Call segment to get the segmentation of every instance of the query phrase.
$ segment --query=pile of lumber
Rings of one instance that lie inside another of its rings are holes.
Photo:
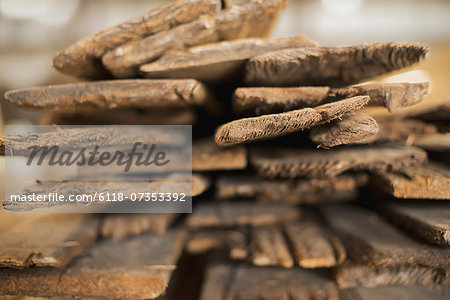
[[[450,292],[450,159],[450,104],[407,115],[394,114],[398,110],[421,102],[429,92],[429,83],[361,83],[378,76],[416,64],[426,56],[429,47],[418,43],[381,42],[337,47],[323,47],[302,36],[267,39],[287,1],[195,0],[178,0],[126,22],[81,40],[54,56],[53,65],[61,72],[93,81],[15,90],[5,94],[6,99],[19,106],[44,110],[47,114],[41,124],[193,124],[193,213],[78,215],[2,213],[0,220],[0,296],[156,299],[448,299]],[[55,138],[35,135],[15,137],[9,147],[18,151],[30,145],[30,140]],[[131,186],[97,183],[88,189],[132,190]],[[373,117],[364,112],[365,106],[381,106],[392,112]],[[68,143],[76,142],[79,136],[62,131]],[[4,202],[5,209],[14,211],[18,208]],[[0,142],[2,155],[8,139]]]

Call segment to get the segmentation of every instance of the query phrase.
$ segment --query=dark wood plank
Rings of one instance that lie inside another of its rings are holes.
[[[293,49],[281,50],[261,55],[250,59],[246,66],[245,82],[250,85],[280,86],[299,85],[319,85],[342,86],[351,84],[412,65],[424,58],[429,49],[426,45],[417,43],[388,43],[382,42],[340,47],[309,47]]]
[[[192,161],[192,169],[195,171],[203,171],[224,170],[243,169],[247,167],[247,152],[245,146],[238,146],[231,148],[222,148],[215,144],[213,139],[208,138],[201,140],[194,141],[192,150],[193,154]]]
[[[395,170],[401,170],[407,167],[422,164],[426,159],[426,153],[422,150],[418,148],[393,145],[382,145],[378,146],[362,146],[342,149],[326,150],[305,150],[293,148],[261,147],[249,149],[249,158],[250,164],[257,172],[261,176],[272,178],[280,177],[284,178],[336,176],[350,170],[369,170],[373,171],[390,169]]]
[[[384,287],[370,288],[357,287],[346,290],[340,291],[339,295],[341,300],[377,300],[381,299],[390,300],[444,300],[450,298],[450,293],[447,288],[447,290],[433,290],[425,288],[419,287],[411,287],[389,286]]]
[[[59,71],[69,75],[79,76],[91,78],[105,77],[105,71],[101,64],[100,58],[107,52],[131,40],[138,40],[150,35],[173,28],[196,19],[201,15],[214,13],[220,9],[221,1],[217,0],[177,0],[162,6],[128,21],[82,39],[55,55],[53,59],[53,66]]]

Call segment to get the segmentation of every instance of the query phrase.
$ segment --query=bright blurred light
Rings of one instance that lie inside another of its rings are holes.
[[[322,0],[323,5],[325,6],[327,10],[336,15],[350,15],[358,11],[358,10],[361,6],[363,0]]]
[[[431,82],[431,77],[427,71],[423,70],[412,70],[410,71],[401,73],[390,76],[383,78],[382,82],[387,83],[406,82],[417,83],[424,82],[428,81]]]

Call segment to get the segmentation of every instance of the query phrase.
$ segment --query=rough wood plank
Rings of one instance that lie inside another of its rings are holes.
[[[419,120],[413,119],[407,119],[402,117],[394,116],[384,116],[380,117],[375,117],[379,128],[379,134],[372,140],[381,143],[393,142],[398,143],[398,142],[409,145],[414,144],[415,140],[422,136],[426,136],[431,135],[437,133],[437,128],[433,125]]]
[[[392,223],[413,235],[414,235],[430,243],[445,246],[450,246],[450,203],[398,203],[388,202],[383,204],[381,208],[382,212]]]
[[[448,133],[438,133],[427,135],[421,136],[414,140],[414,145],[430,151],[441,152],[450,152],[450,133],[446,132]]]
[[[319,146],[325,148],[329,148],[341,145],[359,143],[363,143],[368,139],[376,137],[379,131],[377,123],[373,118],[366,114],[359,112],[355,113],[350,113],[346,114],[339,119],[336,119],[327,124],[311,128],[310,135],[311,140]]]
[[[298,218],[301,212],[300,210],[288,204],[274,203],[260,204],[252,202],[247,202],[241,201],[239,202],[229,202],[203,203],[193,208],[193,212],[189,217],[187,221],[188,226],[192,228],[215,227],[222,227],[243,226],[247,225],[258,226],[278,223],[284,221],[292,220]]]
[[[31,266],[48,267],[56,267],[60,268],[66,265],[77,255],[89,246],[98,235],[99,218],[86,215],[72,215],[48,214],[48,215],[11,227],[0,233],[0,267],[21,268],[25,268]]]
[[[234,267],[228,264],[226,265],[217,264],[207,267],[205,274],[205,279],[203,284],[201,288],[201,293],[200,300],[224,300],[226,295],[228,291],[229,285],[233,278],[235,271]]]
[[[398,172],[386,171],[376,173],[374,182],[380,187],[397,198],[414,199],[450,199],[450,170],[445,166],[441,166],[435,163],[429,163],[420,166],[405,168]]]
[[[225,40],[230,40],[248,37],[261,37],[266,35],[268,30],[267,26],[271,25],[286,4],[287,0],[273,0],[261,2],[262,1],[252,0],[246,4],[240,5],[233,5],[213,15],[204,15],[189,23],[177,27],[136,41],[132,41],[122,45],[104,55],[102,59],[103,65],[115,76],[121,78],[132,77],[137,75],[139,66],[152,61],[160,57],[168,50],[188,48],[193,46]]]
[[[309,47],[293,49],[281,50],[261,55],[250,59],[246,66],[246,72],[244,78],[246,84],[272,86],[305,85],[319,85],[342,86],[351,84],[418,63],[428,52],[428,46],[418,43],[371,43],[340,47]]]
[[[348,98],[333,102],[321,105],[313,108],[322,116],[321,120],[319,124],[323,124],[325,123],[341,117],[348,113],[360,110],[369,103],[371,97],[365,96],[357,96]]]
[[[390,300],[444,300],[450,298],[450,293],[448,289],[442,290],[433,290],[425,288],[420,287],[416,287],[386,286],[387,287],[367,288],[357,287],[346,290],[340,291],[339,295],[341,300],[377,300],[381,299]]]
[[[260,202],[283,202],[295,204],[301,203],[310,204],[350,201],[358,196],[358,187],[366,184],[368,180],[368,176],[361,174],[343,175],[324,179],[316,178],[304,180],[303,179],[293,180],[278,179],[274,180],[269,180],[251,175],[222,175],[217,178],[215,184],[216,198],[223,199],[241,198],[248,199],[255,199]]]
[[[97,243],[83,256],[78,259],[65,270],[42,268],[33,268],[21,270],[0,269],[0,295],[21,295],[45,297],[68,295],[75,297],[89,298],[93,297],[145,299],[153,299],[164,293],[177,260],[181,252],[184,239],[183,234],[180,230],[173,230],[162,237],[146,234],[118,242],[110,241],[102,241]]]
[[[328,223],[339,236],[345,246],[349,258],[357,263],[388,267],[392,267],[404,265],[419,265],[437,268],[450,268],[450,248],[444,248],[422,243],[405,235],[374,213],[368,210],[361,208],[343,205],[325,206],[321,210],[324,214]]]
[[[173,28],[181,24],[187,23],[196,19],[201,15],[214,13],[220,9],[221,5],[221,1],[217,0],[177,0],[162,6],[128,21],[87,37],[77,42],[55,55],[53,59],[53,66],[59,71],[69,75],[79,76],[91,78],[105,77],[105,71],[101,64],[100,58],[107,52],[123,44],[132,40],[138,40],[150,35]]]
[[[242,229],[208,229],[206,230],[196,231],[191,234],[186,244],[185,248],[188,253],[192,255],[202,254],[211,250],[220,249],[228,249],[230,252],[230,257],[234,259],[242,259],[247,258],[248,247],[246,230]]]
[[[198,81],[190,79],[182,80],[159,80],[138,79],[134,80],[116,80],[85,82],[46,86],[10,91],[5,94],[5,98],[14,104],[25,107],[38,108],[61,113],[69,113],[110,109],[117,108],[174,108],[203,107],[211,112],[219,112],[221,106],[207,87]]]
[[[283,178],[310,177],[336,176],[350,170],[369,170],[373,171],[390,169],[395,170],[401,170],[407,167],[422,164],[426,159],[426,153],[419,148],[394,145],[383,145],[381,146],[362,146],[343,149],[325,150],[305,150],[293,148],[262,147],[250,149],[249,153],[250,165],[256,170],[259,175],[270,178],[281,177]]]
[[[244,39],[208,44],[190,48],[185,51],[177,51],[169,52],[153,63],[143,65],[139,68],[146,78],[193,78],[205,82],[217,82],[219,83],[235,79],[239,79],[242,75],[245,64],[250,58],[264,53],[287,48],[295,48],[305,46],[312,46],[315,44],[303,36],[295,36],[297,37],[281,38],[272,40],[256,39]]]
[[[192,160],[192,169],[195,171],[203,171],[224,170],[243,169],[247,167],[247,152],[245,146],[239,146],[231,148],[222,148],[216,145],[213,139],[208,138],[194,142],[192,150],[193,155]]]

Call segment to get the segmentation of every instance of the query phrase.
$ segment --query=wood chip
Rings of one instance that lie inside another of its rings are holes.
[[[426,289],[428,288],[416,287],[386,286],[385,287],[369,288],[365,288],[359,287],[346,290],[340,291],[339,295],[341,300],[377,300],[381,299],[390,300],[444,300],[450,298],[450,293],[447,288],[445,291]]]
[[[220,112],[221,106],[206,86],[195,80],[151,80],[142,79],[138,80],[115,80],[86,82],[65,84],[32,88],[10,91],[5,94],[5,98],[14,104],[25,107],[39,108],[61,113],[69,113],[121,108],[172,108],[203,107],[213,113]]]
[[[250,225],[257,226],[273,224],[298,218],[300,214],[300,210],[288,204],[274,203],[261,204],[241,201],[242,202],[231,202],[203,203],[193,208],[193,213],[189,217],[187,221],[188,226],[192,228],[215,227],[226,227]]]
[[[220,9],[221,3],[219,0],[176,0],[128,21],[87,37],[77,42],[55,55],[53,59],[53,65],[57,70],[69,75],[79,76],[91,78],[105,77],[105,71],[101,64],[100,58],[107,52],[123,44],[132,40],[138,40],[150,35],[173,28],[181,24],[187,23],[196,19],[201,15],[214,13]]]
[[[350,201],[358,196],[358,188],[366,183],[368,179],[367,175],[361,174],[355,175],[344,175],[323,179],[317,178],[309,179],[287,180],[283,179],[269,180],[251,175],[223,175],[218,177],[215,182],[216,198],[221,199],[230,199],[234,198],[255,199],[259,202],[282,202],[296,204],[300,203],[311,204]]]
[[[0,295],[20,295],[46,297],[69,295],[76,297],[89,298],[94,297],[140,299],[153,299],[164,293],[177,260],[181,252],[184,239],[182,231],[174,230],[162,237],[146,234],[118,242],[110,241],[99,242],[84,255],[78,259],[65,270],[42,268],[33,268],[21,270],[0,269]]]
[[[343,86],[355,83],[418,63],[428,53],[428,46],[418,43],[367,43],[367,44],[339,47],[309,47],[293,49],[281,50],[261,55],[250,59],[246,66],[246,72],[244,78],[246,83],[252,85],[278,86],[301,85],[320,85]]]
[[[192,169],[195,171],[203,171],[224,170],[243,169],[247,167],[247,152],[245,147],[241,146],[230,148],[222,148],[216,145],[213,139],[208,138],[194,142],[192,150],[193,154],[192,161]]]
[[[450,172],[448,168],[434,163],[429,163],[424,165],[401,169],[399,172],[386,171],[382,172],[377,172],[375,178],[375,183],[396,198],[413,199],[450,199]]]
[[[295,48],[305,46],[312,46],[315,44],[303,36],[295,36],[297,37],[281,38],[272,40],[256,39],[244,39],[208,44],[190,48],[185,51],[178,51],[168,52],[155,62],[141,66],[140,69],[146,78],[193,78],[205,82],[223,82],[238,79],[242,76],[245,64],[251,57],[272,51],[289,48]]]
[[[447,203],[399,203],[387,202],[381,208],[382,212],[392,223],[406,231],[430,243],[445,246],[450,246],[450,205]]]
[[[397,229],[375,214],[365,209],[343,205],[326,206],[321,209],[325,216],[327,222],[339,236],[344,244],[348,255],[353,261],[357,263],[381,266],[419,265],[437,268],[450,268],[450,249],[423,244],[403,234]]]
[[[368,115],[360,112],[345,114],[342,118],[333,120],[330,123],[312,128],[310,135],[311,140],[319,146],[325,148],[329,148],[341,145],[360,143],[364,143],[368,139],[377,136],[379,130],[376,121]]]
[[[97,236],[99,223],[99,219],[95,217],[91,217],[87,215],[71,215],[49,214],[40,218],[36,218],[29,222],[25,222],[9,228],[0,233],[0,267],[19,268],[25,268],[34,265],[40,267],[56,267],[61,268],[68,264],[73,258],[89,246]]]
[[[270,178],[281,177],[285,178],[310,177],[336,176],[350,170],[369,170],[373,171],[390,169],[395,170],[401,170],[407,167],[422,164],[426,159],[426,153],[419,148],[394,145],[383,145],[381,146],[362,146],[343,149],[327,150],[305,150],[293,148],[262,147],[250,149],[249,156],[251,166],[256,170],[259,175]]]

